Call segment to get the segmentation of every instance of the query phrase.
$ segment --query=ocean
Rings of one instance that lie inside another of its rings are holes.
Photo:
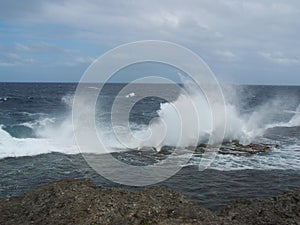
[[[268,197],[300,186],[300,86],[223,85],[223,89],[227,112],[226,117],[227,122],[224,142],[237,141],[245,145],[256,143],[273,146],[267,152],[251,155],[218,154],[209,168],[203,171],[198,170],[200,154],[193,154],[190,159],[177,174],[165,181],[155,185],[164,185],[184,193],[203,206],[215,210],[219,209],[230,201],[237,198],[245,198]],[[6,198],[19,195],[43,184],[63,178],[89,178],[99,187],[111,187],[136,188],[114,183],[101,176],[92,169],[85,160],[75,142],[72,121],[72,103],[77,84],[73,83],[0,83],[0,198]],[[135,84],[135,90],[145,90],[164,91],[170,101],[154,96],[148,96],[138,101],[132,108],[128,117],[129,125],[134,135],[141,137],[148,134],[148,124],[159,118],[165,120],[168,130],[163,145],[171,146],[176,145],[178,124],[172,106],[184,108],[184,117],[189,117],[189,109],[185,109],[185,100],[182,93],[171,84]],[[97,126],[105,143],[111,150],[114,157],[136,165],[141,165],[154,162],[151,156],[143,157],[133,154],[127,154],[126,149],[114,136],[111,122],[111,112],[114,100],[119,99],[125,106],[139,97],[139,92],[134,91],[120,94],[122,89],[126,84],[111,83],[105,85],[99,96],[95,109]],[[203,125],[199,144],[207,143],[207,134],[209,130],[207,104],[203,103],[201,95],[193,90],[193,86],[181,85],[192,97],[198,103],[200,121]],[[154,147],[158,150],[155,140],[150,139],[146,142],[128,143],[135,149]],[[186,147],[188,148],[190,133],[181,134]],[[190,131],[194,130],[193,122],[182,124]],[[160,135],[160,130],[154,126],[152,133]],[[89,86],[91,90],[95,87]]]

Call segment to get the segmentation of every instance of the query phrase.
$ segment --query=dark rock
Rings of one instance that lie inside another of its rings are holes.
[[[237,141],[234,141],[230,142],[224,142],[219,149],[218,154],[226,154],[240,156],[250,156],[256,154],[262,154],[267,152],[272,148],[276,148],[279,146],[275,145],[267,144],[251,143],[247,145],[243,145],[241,144]],[[205,151],[209,151],[211,147],[207,146],[200,145],[195,149],[195,153],[199,154],[203,154]]]
[[[98,189],[88,180],[63,180],[51,183],[33,190],[25,195],[4,200],[0,200],[0,224],[90,224],[141,224],[145,225],[150,224],[206,224],[233,224],[300,224],[300,189],[292,191],[277,197],[259,200],[237,200],[221,210],[218,214],[197,206],[195,203],[185,196],[177,192],[164,187],[151,187],[140,190],[131,190],[114,188]]]
[[[193,151],[197,154],[203,154],[208,148],[207,147],[197,146],[197,148]]]
[[[238,222],[242,224],[256,225],[257,224],[276,224],[280,225],[287,224],[300,224],[300,189],[297,189],[279,196],[267,199],[246,200],[240,199],[241,200],[236,200],[221,210],[220,215],[229,219],[234,222]]]
[[[168,155],[172,154],[173,151],[174,153],[175,147],[169,146],[162,146],[160,150],[159,150],[157,154],[164,155]]]
[[[162,187],[158,187],[146,188],[140,191],[129,190],[113,188],[105,189],[97,189],[89,180],[61,180],[38,188],[22,196],[0,201],[0,224],[102,224],[222,224],[221,219],[216,215],[208,210],[200,208],[185,196],[175,191]]]
[[[238,142],[234,141],[233,142],[227,143],[223,143],[219,151],[219,154],[228,154],[237,155],[248,156],[256,154],[260,154],[264,153],[268,151],[273,147],[275,147],[275,146],[267,144],[265,144],[251,143],[247,145],[243,145]]]
[[[262,154],[267,152],[271,149],[280,147],[278,145],[274,144],[251,143],[246,145],[241,144],[236,140],[229,142],[223,142],[219,149],[217,153],[220,154],[226,154],[238,156],[250,156],[256,154]],[[176,149],[176,147],[172,146],[162,146],[158,152],[156,148],[143,147],[138,150],[129,150],[125,153],[134,153],[135,155],[139,154],[146,157],[147,156],[153,157],[158,160],[163,160],[170,155],[176,151],[176,154],[184,154],[188,152],[193,152],[197,154],[202,154],[207,151],[211,151],[215,149],[205,144],[201,144],[196,147],[191,146],[184,148],[180,149]],[[118,152],[114,154],[119,154]]]

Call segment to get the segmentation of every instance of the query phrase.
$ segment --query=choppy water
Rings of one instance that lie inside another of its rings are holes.
[[[215,209],[224,204],[229,200],[239,197],[259,197],[272,195],[300,185],[300,87],[260,86],[225,86],[224,93],[228,110],[228,128],[225,139],[272,144],[278,144],[279,148],[274,148],[263,154],[248,156],[218,155],[208,170],[198,172],[199,157],[194,156],[182,170],[163,184],[184,192],[203,205]],[[97,185],[105,187],[112,186],[120,186],[103,178],[93,171],[82,158],[74,140],[71,113],[72,100],[77,84],[19,83],[0,83],[0,197],[4,198],[22,193],[29,190],[38,185],[62,178],[92,178]],[[145,132],[147,124],[155,117],[174,120],[172,112],[165,100],[150,96],[138,102],[131,111],[129,119],[131,127],[136,134]],[[139,96],[133,92],[120,96],[116,96],[125,84],[108,84],[101,93],[97,107],[97,120],[99,128],[103,131],[106,143],[117,149],[121,149],[111,133],[110,114],[112,104],[116,97],[122,99],[125,105]],[[179,99],[180,93],[170,85],[158,84],[147,85],[137,84],[137,88],[143,89],[149,88],[168,93],[174,104],[179,107],[183,104],[184,98]],[[135,164],[146,159],[130,156]],[[173,136],[170,132],[166,144],[171,143]],[[198,100],[197,94],[193,97]]]

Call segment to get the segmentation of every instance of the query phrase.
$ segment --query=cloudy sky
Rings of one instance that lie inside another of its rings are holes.
[[[137,0],[118,1],[90,0],[28,0],[24,1],[14,0],[0,0],[0,81],[78,81],[89,64],[96,58],[110,49],[124,43],[147,39],[171,41],[191,49],[203,58],[220,80],[232,83],[263,84],[287,84],[300,85],[300,0],[189,0],[185,1],[169,0],[153,0],[149,1]]]

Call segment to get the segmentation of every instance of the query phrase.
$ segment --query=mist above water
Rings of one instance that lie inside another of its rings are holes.
[[[290,167],[299,165],[297,155],[299,133],[300,117],[300,109],[297,88],[293,89],[296,97],[290,94],[290,89],[279,87],[270,87],[266,88],[238,86],[222,86],[226,105],[226,131],[224,137],[224,141],[236,140],[243,144],[254,142],[266,143],[272,141],[283,141],[281,150],[271,151],[275,154],[272,161],[272,168]],[[154,147],[158,150],[163,145],[186,147],[206,143],[213,131],[211,110],[204,94],[190,82],[184,82],[182,93],[176,94],[173,101],[160,103],[155,99],[148,99],[140,106],[149,107],[145,114],[141,111],[135,111],[129,125],[134,136],[139,138],[132,139],[128,138],[126,144],[135,149],[147,146]],[[76,146],[72,123],[72,109],[73,95],[69,93],[61,98],[60,103],[67,106],[63,113],[53,114],[48,114],[41,108],[32,113],[24,112],[23,117],[33,118],[26,123],[22,122],[9,127],[4,123],[0,128],[0,158],[26,156],[57,152],[68,154],[76,154],[84,152]],[[109,112],[100,107],[97,116],[97,128],[101,133],[101,138],[110,151],[122,151],[126,150],[124,146],[115,136],[109,120],[110,116]],[[244,159],[244,163],[237,168],[249,168],[253,165],[262,166],[261,161]],[[277,136],[271,140],[264,137],[269,129],[275,129]],[[29,130],[34,134],[27,137],[15,135],[21,130]],[[116,96],[127,101],[140,97],[136,93],[129,96]],[[228,168],[232,168],[231,164],[236,158],[232,156],[222,156],[222,160],[228,159]],[[1,104],[10,104],[13,108],[18,107],[13,104],[14,99],[9,98]],[[105,94],[104,99],[113,102],[115,95],[111,94]],[[27,103],[29,98],[25,97],[26,104],[35,104],[35,108],[41,104],[34,101]],[[290,159],[281,162],[274,167],[280,157]],[[141,122],[147,117],[152,117],[151,123]],[[172,86],[164,86],[166,91],[172,91]],[[268,155],[265,162],[271,162],[272,157]],[[82,102],[82,109],[87,109],[86,102]],[[150,108],[151,104],[157,105],[154,111]],[[259,160],[263,160],[264,156],[257,156]],[[282,131],[281,127],[288,127]],[[140,83],[139,88],[144,88]],[[18,105],[21,100],[18,98]],[[214,168],[218,168],[218,163]],[[261,96],[267,93],[267,96]],[[241,160],[240,156],[237,161]],[[191,110],[193,106],[195,110]]]
[[[164,145],[185,147],[194,146],[196,141],[197,145],[207,143],[210,136],[214,134],[213,125],[213,121],[221,121],[213,119],[210,105],[202,92],[191,81],[185,81],[183,87],[185,91],[173,102],[162,103],[158,112],[159,119],[154,124],[150,124],[150,130],[154,136],[144,142],[140,142],[140,147],[146,146],[159,148]],[[269,99],[261,104],[246,111],[241,108],[240,101],[240,97],[238,96],[234,86],[225,86],[224,93],[226,112],[226,127],[224,135],[224,142],[238,141],[242,144],[248,144],[262,137],[267,129],[278,126],[300,126],[300,105],[296,110],[293,116],[282,121],[278,121],[278,115],[286,108],[290,107],[285,100],[277,97],[273,99]],[[215,114],[221,117],[221,110]],[[161,141],[161,136],[166,137]],[[167,127],[164,129],[160,128]]]

